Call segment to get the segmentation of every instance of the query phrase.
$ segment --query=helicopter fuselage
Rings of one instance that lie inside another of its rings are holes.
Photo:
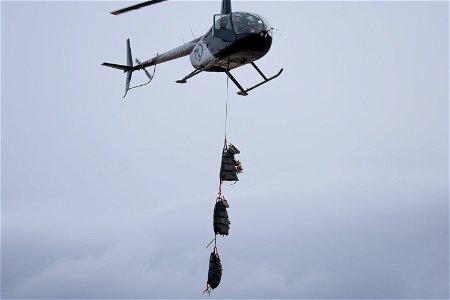
[[[214,24],[210,29],[197,43],[190,54],[190,59],[192,66],[196,69],[204,69],[204,71],[219,72],[224,72],[252,62],[264,56],[270,49],[272,42],[271,28],[266,20],[259,16],[254,14],[241,12],[237,12],[229,15],[216,15]]]
[[[125,71],[126,77],[125,96],[130,87],[131,76],[134,71],[143,70],[150,81],[135,87],[147,85],[154,77],[145,68],[183,57],[189,55],[191,63],[195,70],[181,79],[175,82],[180,83],[186,83],[188,79],[202,72],[225,72],[228,76],[239,89],[238,95],[246,95],[255,88],[272,80],[280,75],[283,68],[274,76],[267,78],[254,62],[264,56],[270,50],[272,43],[272,28],[266,19],[256,14],[244,12],[231,12],[231,5],[229,0],[222,0],[222,13],[214,15],[212,27],[202,36],[177,47],[160,54],[143,62],[136,59],[137,65],[133,65],[129,38],[127,42],[127,65],[123,65],[105,62],[101,65]],[[246,64],[251,64],[264,80],[250,88],[244,89],[232,75],[229,71]],[[152,0],[113,12],[113,14],[118,14],[166,0]]]

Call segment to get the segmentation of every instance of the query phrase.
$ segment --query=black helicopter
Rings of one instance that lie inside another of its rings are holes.
[[[144,62],[136,61],[137,65],[133,65],[129,38],[127,42],[127,65],[104,63],[102,65],[122,70],[126,73],[125,97],[130,87],[131,76],[133,71],[144,70],[150,81],[139,86],[147,84],[151,81],[154,75],[150,75],[145,68],[185,56],[189,55],[191,63],[195,70],[183,78],[175,82],[180,83],[186,83],[188,79],[204,71],[213,72],[225,72],[239,89],[238,95],[248,95],[249,91],[277,77],[282,73],[283,68],[274,76],[267,78],[254,62],[264,56],[270,49],[272,42],[273,29],[263,17],[253,13],[243,12],[232,12],[230,0],[222,0],[221,14],[215,14],[213,20],[213,26],[202,36],[171,50],[158,55]],[[232,75],[230,70],[244,65],[250,63],[263,78],[263,81],[245,90]],[[167,0],[150,0],[125,8],[110,13],[116,15],[158,3]]]

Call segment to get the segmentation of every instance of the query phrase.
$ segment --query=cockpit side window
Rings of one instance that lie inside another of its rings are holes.
[[[232,26],[231,22],[230,15],[214,15],[214,36],[226,41],[233,41],[236,39]]]

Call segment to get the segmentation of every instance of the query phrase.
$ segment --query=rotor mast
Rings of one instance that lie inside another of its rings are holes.
[[[231,0],[222,0],[221,14],[231,14],[232,10],[231,5]]]

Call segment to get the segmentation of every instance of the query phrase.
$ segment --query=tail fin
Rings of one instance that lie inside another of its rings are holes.
[[[122,70],[128,74],[126,74],[126,78],[125,95],[122,97],[124,98],[130,88],[130,84],[133,70],[133,64],[131,51],[130,42],[130,41],[131,40],[127,39],[127,65],[123,65],[108,63],[105,62],[101,65],[117,69]]]
[[[133,70],[133,62],[132,57],[130,44],[130,40],[128,38],[127,40],[127,66],[132,69],[131,70],[127,70],[126,83],[125,93],[123,97],[123,99],[126,95],[128,91],[130,86],[131,78]]]

